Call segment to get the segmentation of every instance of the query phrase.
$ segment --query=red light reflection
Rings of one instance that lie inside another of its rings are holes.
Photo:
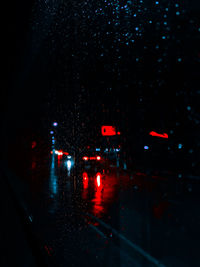
[[[91,213],[96,216],[99,217],[108,212],[109,209],[111,204],[116,201],[116,200],[118,196],[118,180],[116,176],[115,175],[105,174],[105,170],[103,174],[99,172],[94,175],[89,176],[88,172],[83,172],[82,177],[83,185],[82,198],[88,203],[88,207]]]
[[[95,195],[93,201],[94,202],[93,211],[95,215],[99,215],[104,209],[103,205],[102,204],[102,188],[101,177],[102,179],[101,173],[98,173],[97,172],[95,181],[96,189]]]
[[[36,146],[37,145],[36,141],[33,141],[31,145],[31,146],[33,150]]]
[[[100,187],[101,185],[101,174],[99,173],[97,173],[96,178],[97,183],[97,187]]]
[[[59,168],[61,164],[62,154],[58,155],[57,160],[58,158],[58,166]]]
[[[83,188],[86,189],[88,188],[88,175],[85,171],[83,174]]]

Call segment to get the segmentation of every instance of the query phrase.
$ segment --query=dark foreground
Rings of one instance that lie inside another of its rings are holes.
[[[8,267],[12,256],[16,256],[16,267],[17,265],[17,258],[21,260],[21,266],[31,266],[28,261],[33,265],[62,266],[112,266],[199,266],[200,262],[199,258],[200,216],[198,212],[199,182],[190,180],[183,181],[174,177],[148,176],[142,173],[130,173],[114,167],[109,167],[95,170],[95,167],[80,170],[75,173],[73,165],[66,159],[52,154],[45,164],[40,165],[37,160],[32,163],[31,175],[25,180],[16,180],[6,171],[3,176],[1,200],[3,214],[2,219],[4,227],[2,231],[4,239],[4,264]],[[12,250],[8,242],[12,242]],[[25,254],[24,247],[27,251]]]

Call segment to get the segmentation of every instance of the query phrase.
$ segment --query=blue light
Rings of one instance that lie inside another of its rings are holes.
[[[67,160],[67,170],[70,171],[72,164],[70,160]]]
[[[50,184],[49,182],[50,189],[53,194],[57,194],[57,176],[55,170],[55,156],[53,153],[52,158],[52,160],[50,170]]]
[[[56,122],[54,122],[53,125],[55,127],[59,124]]]
[[[51,131],[50,130],[50,134],[53,134],[55,132]]]
[[[191,110],[191,106],[188,106],[187,109],[189,112]]]
[[[52,144],[55,144],[55,140],[52,140]]]
[[[144,146],[144,149],[147,150],[149,149],[149,146]]]
[[[182,144],[178,144],[178,149],[182,149],[183,145]]]
[[[101,151],[101,149],[100,148],[96,148],[96,151]]]

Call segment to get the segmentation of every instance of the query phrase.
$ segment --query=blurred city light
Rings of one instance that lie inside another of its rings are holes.
[[[72,165],[71,160],[67,160],[67,168],[69,172],[70,170]]]
[[[101,185],[101,174],[99,173],[97,173],[96,178],[97,182],[97,186],[100,187]]]
[[[182,149],[183,145],[182,144],[178,144],[178,149]]]
[[[101,128],[101,132],[103,136],[112,136],[116,135],[116,128],[113,126],[102,126]]]
[[[166,133],[160,134],[154,131],[151,131],[149,134],[149,135],[162,138],[168,138],[168,134]]]
[[[60,155],[58,156],[63,155],[63,151],[55,150],[55,154]]]
[[[88,182],[89,178],[88,180],[88,175],[85,171],[83,174],[83,188],[86,189],[88,188],[88,184],[89,180]],[[84,199],[84,196],[83,197]]]

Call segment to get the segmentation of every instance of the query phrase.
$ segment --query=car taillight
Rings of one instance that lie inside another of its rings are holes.
[[[84,155],[83,160],[87,161],[88,159],[89,158],[85,156]]]
[[[101,160],[101,157],[99,156],[96,157],[97,160]]]

